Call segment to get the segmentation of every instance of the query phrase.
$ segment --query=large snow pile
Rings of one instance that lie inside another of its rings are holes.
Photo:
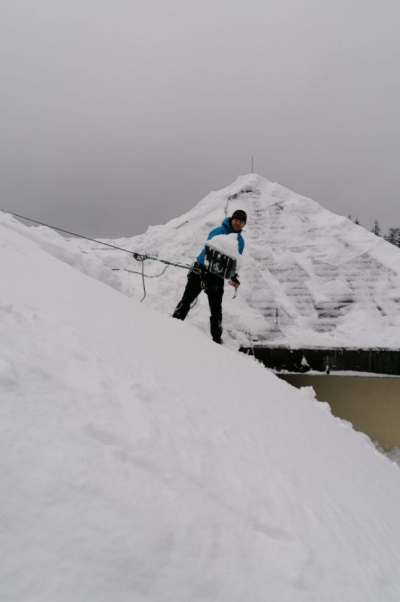
[[[132,250],[173,261],[192,262],[202,249],[209,231],[220,225],[224,217],[240,207],[249,214],[244,233],[246,244],[240,271],[241,286],[237,299],[232,299],[232,290],[227,290],[224,300],[224,339],[239,344],[278,344],[296,346],[311,345],[329,347],[343,346],[384,347],[400,348],[400,250],[346,218],[334,214],[315,202],[252,173],[240,178],[227,188],[210,194],[186,214],[163,225],[150,228],[142,235],[110,242]],[[144,304],[171,315],[182,294],[186,276],[184,270],[170,267],[160,277],[146,279],[147,295]],[[141,277],[123,269],[140,271],[141,267],[128,254],[102,248],[97,251],[92,243],[82,242],[78,247],[99,257],[106,266],[122,270],[115,273],[126,293],[140,300],[143,296]],[[204,331],[208,331],[207,301],[203,294],[187,319]],[[163,265],[146,261],[145,272],[149,277],[161,274]]]
[[[102,277],[104,267],[92,257],[71,251],[71,246],[53,233],[24,227],[5,215],[0,216],[0,396],[0,482],[0,599],[9,602],[128,602],[199,601],[396,602],[400,599],[400,469],[378,452],[366,437],[353,431],[350,425],[332,417],[326,404],[316,403],[309,389],[299,393],[252,359],[215,344],[188,323],[181,323],[144,306],[115,289],[83,272]]]

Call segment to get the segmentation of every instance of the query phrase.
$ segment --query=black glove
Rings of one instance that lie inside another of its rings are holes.
[[[229,284],[235,288],[236,290],[240,286],[240,282],[236,273],[229,281]]]

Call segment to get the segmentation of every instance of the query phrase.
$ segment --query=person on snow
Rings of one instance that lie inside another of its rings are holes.
[[[207,294],[211,313],[210,322],[210,330],[213,341],[219,344],[222,344],[222,301],[224,290],[224,279],[207,271],[205,264],[205,248],[203,248],[187,277],[187,283],[181,300],[176,307],[172,317],[177,319],[184,320],[189,312],[192,303],[198,296],[203,289]],[[225,235],[237,233],[239,254],[243,254],[245,243],[241,233],[247,221],[247,214],[242,210],[236,210],[230,218],[225,218],[220,226],[212,230],[209,234],[207,240],[209,240],[218,235]],[[236,274],[228,283],[237,289],[241,285]]]

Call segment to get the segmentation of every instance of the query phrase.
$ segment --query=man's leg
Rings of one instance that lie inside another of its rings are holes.
[[[202,290],[201,279],[200,275],[192,271],[190,271],[187,278],[187,282],[185,290],[183,296],[181,300],[176,307],[172,317],[177,319],[184,320],[186,317],[194,300],[195,300]]]
[[[206,292],[207,292],[211,314],[210,321],[210,330],[214,342],[221,344],[222,342],[222,301],[224,290],[224,283],[223,279],[217,276],[209,276],[209,285]]]

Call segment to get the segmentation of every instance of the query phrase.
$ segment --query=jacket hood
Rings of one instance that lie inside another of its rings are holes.
[[[231,219],[230,217],[226,217],[222,222],[222,227],[223,227],[230,233],[235,233],[234,229],[232,227],[231,223]]]

